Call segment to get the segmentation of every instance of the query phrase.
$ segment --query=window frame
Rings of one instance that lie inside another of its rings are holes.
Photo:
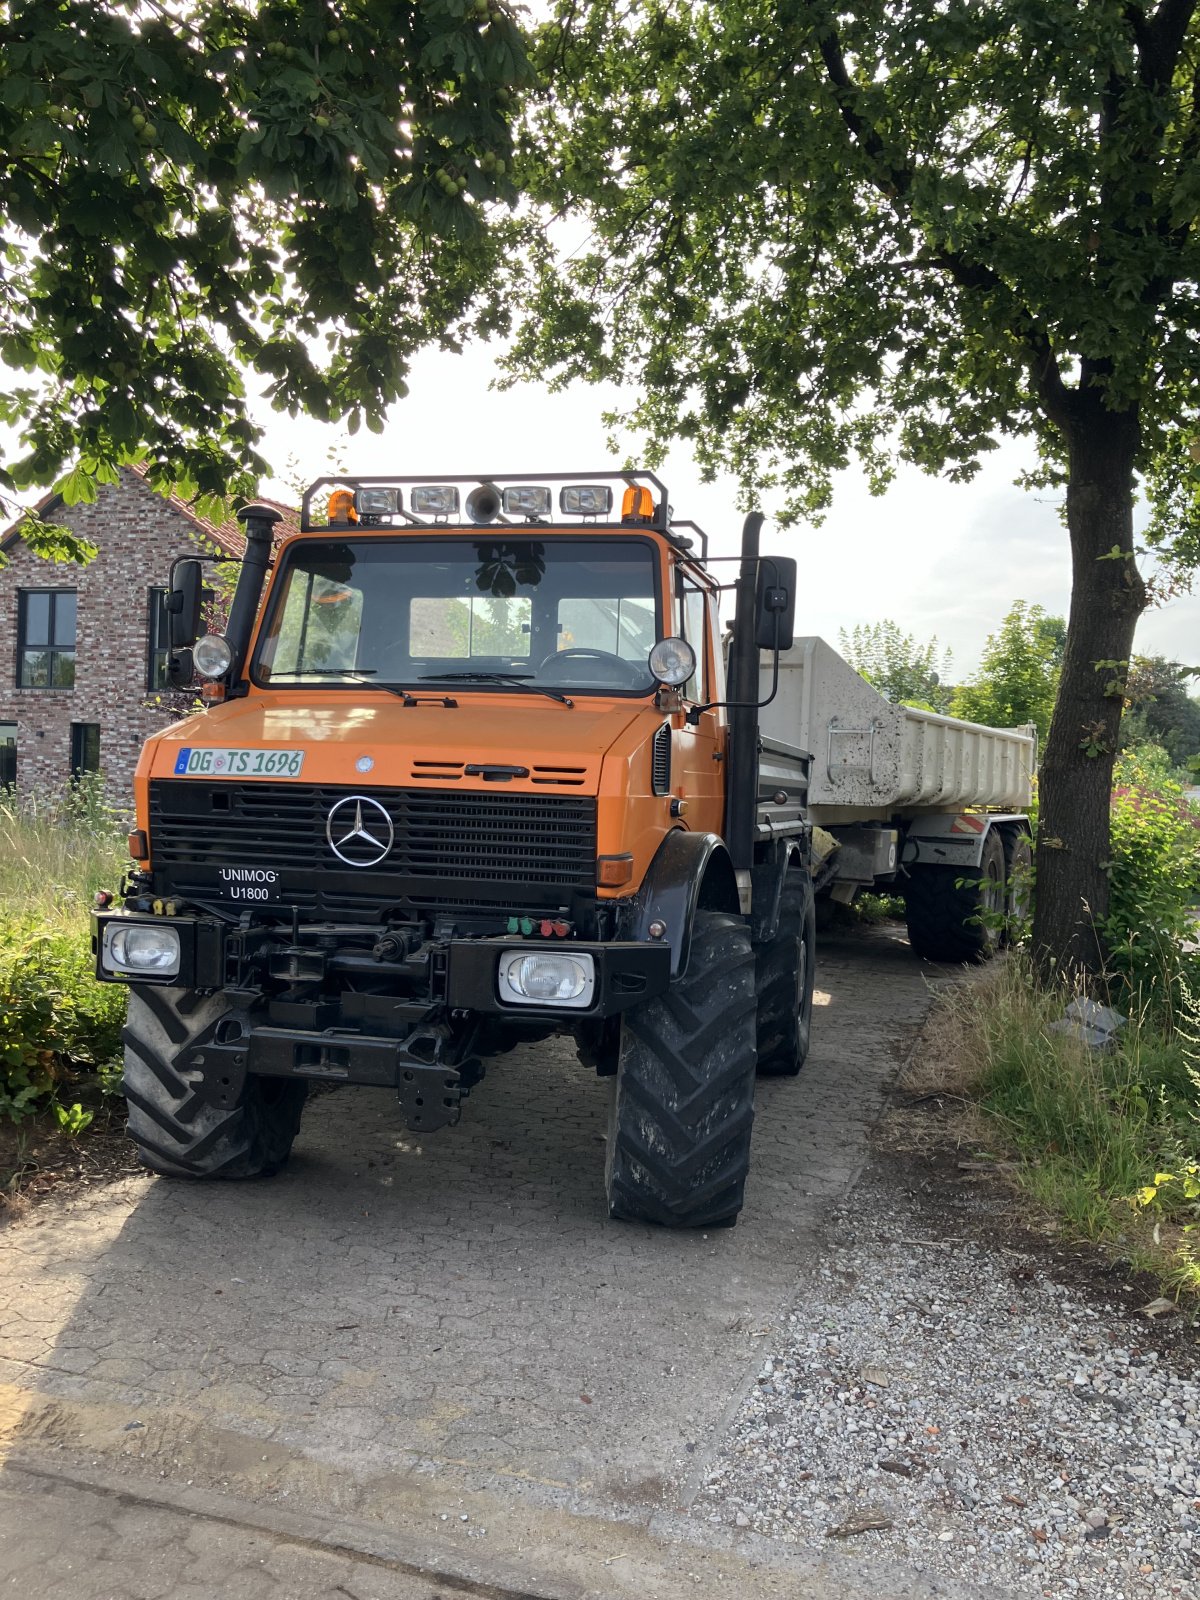
[[[168,615],[165,608],[166,598],[170,591],[166,585],[150,585],[148,589],[146,682],[147,692],[160,693],[170,688],[169,671],[170,651],[168,629]],[[161,658],[162,666],[162,683],[156,681],[156,665]],[[162,621],[161,643],[156,643],[157,624]]]
[[[265,642],[270,638],[284,603],[290,566],[306,545],[369,539],[380,544],[418,542],[423,536],[439,543],[454,541],[465,544],[496,543],[500,535],[485,526],[444,530],[440,525],[423,528],[418,532],[383,534],[358,529],[347,532],[328,529],[291,539],[278,551],[271,586],[257,626],[245,671],[248,679],[256,687],[273,693],[352,692],[376,686],[385,690],[404,686],[416,693],[431,694],[428,681],[381,680],[376,684],[332,680],[324,681],[289,682],[262,676],[260,656]],[[658,540],[632,527],[615,530],[610,527],[576,533],[554,528],[504,527],[499,532],[567,545],[572,539],[613,538],[648,548],[656,625],[668,628],[667,588],[664,579],[664,551]],[[634,689],[610,687],[577,686],[570,689],[571,696],[645,701],[657,692],[656,686]],[[510,685],[472,682],[461,685],[461,693],[505,694],[513,692]]]
[[[38,693],[71,693],[75,689],[78,648],[78,609],[79,591],[72,587],[19,589],[15,660],[15,687],[19,690]],[[29,600],[33,597],[44,595],[49,598],[47,625],[48,641],[45,645],[31,645],[27,640]],[[54,643],[59,600],[58,596],[70,595],[74,601],[75,615],[72,642],[69,646]],[[26,655],[36,652],[46,653],[47,661],[47,682],[43,685],[22,682]],[[72,677],[70,684],[55,683],[55,664],[59,657],[71,657]]]
[[[15,789],[17,780],[17,755],[19,735],[19,723],[15,720],[0,720],[0,788],[10,785]],[[3,753],[11,749],[11,777],[5,778],[5,770],[10,758]],[[5,730],[12,729],[12,739],[5,737]]]
[[[101,772],[102,754],[102,725],[96,722],[72,721],[70,725],[70,776],[73,781],[86,773]],[[89,730],[94,730],[95,740],[95,766],[87,765],[87,745],[89,741]]]

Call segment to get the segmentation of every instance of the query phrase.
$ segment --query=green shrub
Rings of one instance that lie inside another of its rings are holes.
[[[15,796],[0,794],[0,1116],[19,1118],[53,1101],[78,1070],[97,1073],[102,1088],[114,1088],[126,995],[118,986],[97,984],[93,976],[89,913],[96,888],[118,888],[125,852],[118,821],[106,806],[98,783],[81,783],[63,799],[32,806],[18,805]],[[78,1130],[83,1122],[66,1106],[64,1131]]]
[[[1171,1030],[1179,1013],[1183,986],[1200,978],[1200,962],[1183,947],[1198,934],[1193,910],[1200,891],[1200,813],[1188,804],[1165,751],[1151,745],[1122,754],[1115,768],[1111,820],[1110,908],[1104,927],[1118,1003],[1139,1013],[1148,1010]]]
[[[126,996],[118,986],[98,984],[94,978],[87,923],[76,931],[46,932],[30,921],[5,924],[0,931],[0,1113],[15,1119],[41,1107],[78,1070],[108,1068],[119,1051]],[[101,1080],[112,1083],[111,1072]]]
[[[1059,987],[1037,985],[1023,955],[1015,954],[940,1002],[942,1013],[956,1030],[951,1047],[979,1104],[999,1128],[1005,1144],[1021,1158],[1019,1181],[1045,1206],[1063,1218],[1072,1234],[1121,1242],[1128,1250],[1137,1231],[1136,1203],[1153,1204],[1157,1218],[1171,1226],[1191,1221],[1187,1178],[1200,1159],[1200,1080],[1193,1055],[1196,1046],[1187,1016],[1169,1036],[1148,1012],[1133,1015],[1111,1051],[1095,1051],[1057,1027],[1072,996]],[[1200,1289],[1200,1275],[1189,1235],[1153,1242],[1147,1229],[1140,1245],[1168,1279]]]

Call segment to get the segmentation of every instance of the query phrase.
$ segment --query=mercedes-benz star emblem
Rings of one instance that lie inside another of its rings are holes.
[[[326,830],[327,840],[335,855],[347,865],[360,868],[374,866],[387,856],[394,844],[394,827],[389,813],[380,802],[368,796],[350,795],[335,804],[328,815]]]

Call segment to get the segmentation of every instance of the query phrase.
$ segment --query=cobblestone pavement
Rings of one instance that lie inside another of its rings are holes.
[[[435,1581],[392,1570],[348,1554],[315,1549],[301,1541],[158,1507],[120,1501],[109,1494],[63,1486],[17,1474],[9,1482],[0,1477],[0,1595],[20,1595],[30,1600],[250,1600],[402,1600],[452,1600]]]
[[[136,1479],[206,1487],[262,1505],[308,1506],[368,1520],[429,1519],[467,1548],[510,1552],[543,1513],[649,1531],[690,1504],[814,1242],[814,1229],[855,1178],[900,1052],[928,1009],[928,973],[893,932],[853,933],[824,943],[813,1057],[800,1080],[761,1083],[747,1206],[737,1228],[703,1236],[616,1224],[605,1218],[602,1181],[607,1085],[588,1076],[559,1041],[515,1052],[493,1064],[457,1128],[425,1139],[404,1132],[388,1095],[351,1088],[311,1103],[288,1171],[262,1184],[200,1185],[134,1178],[55,1211],[37,1210],[0,1240],[0,1452],[82,1462]]]

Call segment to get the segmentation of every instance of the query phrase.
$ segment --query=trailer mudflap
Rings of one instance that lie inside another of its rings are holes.
[[[446,1038],[437,1026],[420,1026],[402,1040],[329,1030],[323,1033],[269,1026],[248,1027],[238,1038],[221,1041],[214,1037],[200,1041],[176,1064],[192,1078],[194,1091],[202,1099],[221,1108],[239,1102],[247,1075],[296,1077],[308,1080],[394,1088],[409,1129],[428,1132],[460,1121],[461,1099],[483,1075],[482,1063],[473,1057],[450,1065],[439,1058]]]

